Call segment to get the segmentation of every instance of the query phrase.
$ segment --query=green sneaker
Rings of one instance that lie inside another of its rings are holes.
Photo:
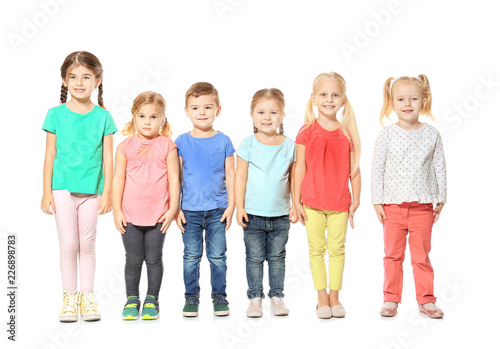
[[[142,314],[142,320],[154,320],[159,318],[159,303],[155,298],[154,296],[150,295],[148,295],[145,300],[143,305]]]
[[[183,316],[188,317],[196,317],[198,316],[199,302],[199,298],[195,296],[187,296],[186,299],[184,307],[182,312]]]
[[[122,319],[125,320],[137,320],[139,317],[139,312],[140,302],[137,296],[129,296],[123,310],[122,315]]]
[[[226,316],[230,314],[229,308],[228,305],[229,304],[224,295],[214,295],[212,302],[214,307],[214,315],[219,316]]]

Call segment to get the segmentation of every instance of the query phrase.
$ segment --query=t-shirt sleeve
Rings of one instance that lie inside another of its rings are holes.
[[[236,154],[237,156],[246,161],[249,162],[250,158],[249,144],[250,142],[246,139],[244,139],[240,145]]]
[[[183,157],[182,152],[182,142],[183,136],[181,135],[176,138],[175,143],[177,147],[178,155],[181,157]]]
[[[227,137],[225,144],[225,157],[228,157],[234,154],[235,152],[235,150],[231,141],[229,137]]]
[[[55,120],[55,114],[53,110],[51,109],[49,109],[47,113],[46,117],[42,126],[43,131],[44,130],[55,134],[56,133]]]
[[[127,158],[126,151],[126,140],[123,140],[117,147],[116,149],[126,158]]]
[[[294,143],[292,141],[293,152],[292,163],[295,162],[296,162],[296,148]]]
[[[297,144],[305,145],[307,140],[307,136],[309,132],[308,133],[308,129],[305,124],[299,131],[295,142]]]
[[[170,139],[168,139],[167,148],[167,157],[170,153],[170,152],[176,148],[177,148],[177,145]]]
[[[115,134],[113,133],[117,132],[117,128],[111,115],[107,110],[106,112],[106,119],[105,123],[104,136],[106,136],[110,134]]]

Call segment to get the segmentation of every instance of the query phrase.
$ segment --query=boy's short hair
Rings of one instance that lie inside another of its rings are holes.
[[[194,84],[188,89],[186,93],[185,100],[186,108],[188,105],[188,98],[191,97],[197,98],[203,95],[210,95],[214,96],[216,105],[216,107],[219,107],[219,97],[217,89],[211,84],[207,82],[199,82]]]

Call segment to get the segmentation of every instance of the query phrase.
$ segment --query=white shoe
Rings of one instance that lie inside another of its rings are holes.
[[[289,314],[289,310],[286,306],[281,297],[272,297],[271,299],[271,303],[270,308],[273,315],[278,316],[285,316]]]
[[[84,321],[97,321],[101,319],[101,315],[99,311],[96,299],[93,293],[86,293],[80,292],[78,295],[78,299],[77,301],[80,306],[80,312],[82,317]]]
[[[77,295],[69,293],[70,292],[63,290],[63,307],[61,312],[59,316],[59,322],[74,322],[78,321],[78,305],[76,301]]]
[[[342,304],[340,304],[331,307],[332,316],[336,318],[341,318],[345,317],[346,313],[346,312]]]
[[[250,300],[250,303],[247,309],[246,316],[252,318],[257,318],[262,317],[263,313],[262,306],[262,298],[260,297],[255,297]]]

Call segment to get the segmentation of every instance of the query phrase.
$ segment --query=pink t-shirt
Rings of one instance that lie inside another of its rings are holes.
[[[307,128],[301,128],[296,139],[297,144],[305,145],[305,151],[306,171],[301,190],[302,204],[320,210],[337,211],[348,211],[351,203],[351,194],[349,189],[350,159],[351,144],[340,128],[333,131],[329,131],[321,127],[317,121]]]
[[[170,139],[161,135],[152,140],[141,140],[136,134],[126,139],[119,144],[117,148],[125,157],[127,161],[126,170],[126,177],[122,201],[122,210],[125,216],[127,222],[140,226],[154,226],[160,218],[168,209],[169,198],[167,168],[166,160],[168,155],[176,146],[174,142]]]

